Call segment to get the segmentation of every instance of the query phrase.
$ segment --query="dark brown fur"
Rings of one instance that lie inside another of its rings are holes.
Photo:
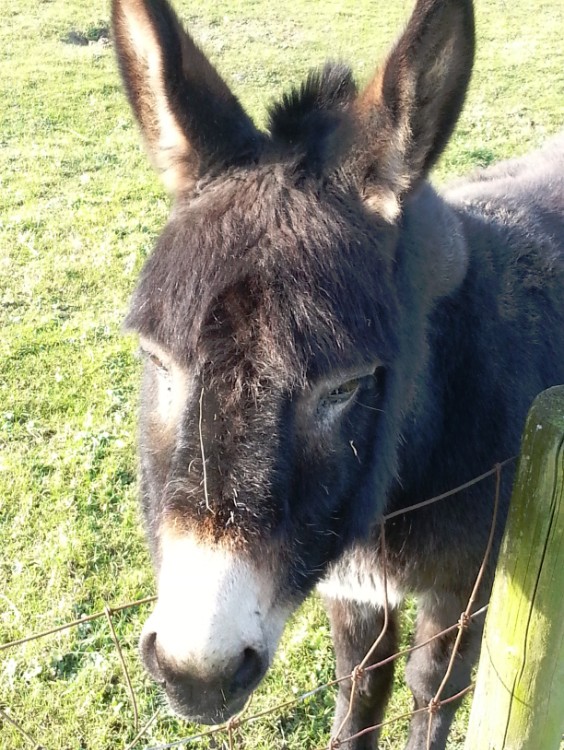
[[[149,351],[144,373],[141,420],[141,497],[157,572],[162,564],[164,534],[188,535],[213,549],[229,549],[267,577],[279,601],[291,610],[329,572],[342,587],[374,589],[383,564],[377,524],[384,511],[396,511],[465,482],[518,451],[520,431],[531,400],[540,390],[564,380],[564,146],[561,138],[542,152],[483,171],[439,196],[424,180],[452,134],[471,74],[474,40],[471,0],[419,0],[408,27],[373,80],[358,94],[349,69],[330,64],[271,108],[268,133],[258,131],[164,0],[113,0],[114,33],[126,89],[153,159],[176,197],[171,217],[140,277],[127,325],[141,334]],[[484,553],[492,515],[493,486],[477,485],[438,505],[397,516],[386,525],[390,586],[419,599],[416,640],[420,642],[459,619]],[[241,646],[242,657],[205,680],[186,667],[175,669],[159,647],[159,632],[147,632],[142,639],[143,658],[180,713],[213,722],[230,714],[265,672],[269,662],[254,648]],[[380,606],[334,594],[328,600],[340,675],[352,671],[383,626]],[[414,653],[406,670],[416,707],[428,705],[443,677],[454,639],[449,635]],[[381,719],[390,690],[393,668],[364,675],[359,699],[343,730],[345,737]],[[452,695],[467,685],[479,647],[482,623],[472,623],[443,695]],[[175,372],[184,373],[180,405],[159,417],[159,391]],[[431,749],[444,749],[455,703],[434,717]],[[427,715],[412,719],[408,750],[426,747]],[[389,631],[371,659],[391,655],[397,646],[397,612],[393,610]],[[504,475],[495,550],[501,537],[511,486],[511,470]],[[348,710],[348,685],[342,683],[334,727],[339,727]],[[374,733],[350,744],[357,750],[376,747]],[[493,571],[490,564],[478,601],[486,601]]]

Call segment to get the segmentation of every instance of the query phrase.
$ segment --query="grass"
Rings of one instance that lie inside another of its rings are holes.
[[[2,8],[0,63],[0,479],[0,643],[103,609],[106,602],[117,604],[152,594],[153,579],[137,512],[134,444],[138,367],[134,341],[121,335],[120,327],[136,277],[166,217],[169,202],[146,161],[120,87],[111,48],[107,41],[108,2],[21,0]],[[361,80],[366,78],[407,16],[411,3],[376,4],[367,0],[330,0],[324,3],[254,0],[198,0],[178,5],[182,15],[254,117],[262,123],[265,103],[328,56],[350,60]],[[477,11],[479,42],[477,65],[465,113],[436,174],[436,181],[537,145],[562,125],[564,8],[556,2],[515,0],[478,0]],[[0,705],[47,750],[122,748],[133,738],[132,711],[107,622],[102,619],[0,653]],[[299,610],[286,634],[275,667],[253,701],[253,712],[331,680],[334,668],[327,622],[315,598]],[[327,739],[334,697],[331,690],[240,730],[246,749],[316,748]],[[163,700],[139,668],[135,645],[148,607],[122,611],[113,620],[131,673],[143,723]],[[138,747],[174,740],[194,730],[164,712]],[[15,750],[30,745],[21,733],[0,718],[0,749]],[[411,704],[399,669],[391,712],[407,711]],[[392,750],[404,747],[405,724],[386,732],[381,747]],[[464,712],[453,731],[449,749],[463,748]],[[408,631],[414,611],[408,610],[403,627]],[[202,739],[195,747],[220,747]]]

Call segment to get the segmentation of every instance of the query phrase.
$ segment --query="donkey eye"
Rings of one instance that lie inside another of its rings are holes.
[[[154,354],[150,354],[149,359],[152,363],[156,367],[160,370],[167,371],[167,368],[158,356]]]
[[[346,403],[354,394],[358,389],[360,381],[357,377],[341,384],[329,392],[324,398],[325,403],[329,405],[337,405]]]
[[[151,352],[141,348],[141,352],[145,358],[149,360],[158,370],[164,373],[168,373],[168,368],[159,357],[155,354]]]

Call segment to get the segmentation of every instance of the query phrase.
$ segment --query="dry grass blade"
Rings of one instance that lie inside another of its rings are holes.
[[[134,717],[134,729],[137,733],[139,729],[139,718],[137,702],[130,678],[128,670],[119,641],[116,634],[112,619],[112,611],[107,604],[105,607],[105,612],[112,638],[116,648],[130,697],[132,705]]]
[[[207,473],[206,462],[203,438],[203,408],[204,388],[202,388],[199,401],[199,438],[201,453],[202,464],[203,480],[204,495],[206,507],[208,511],[211,511],[209,500],[207,484]]]
[[[141,728],[137,733],[133,739],[123,750],[133,750],[138,741],[143,737],[158,717],[161,709],[157,709],[157,710]]]
[[[34,738],[17,722],[3,709],[0,706],[0,719],[7,722],[15,728],[26,740],[35,750],[45,750],[45,748],[34,740]]]

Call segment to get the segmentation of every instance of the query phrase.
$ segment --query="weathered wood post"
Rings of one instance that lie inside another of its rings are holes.
[[[542,392],[534,402],[527,420],[508,522],[498,564],[486,625],[465,750],[558,750],[564,729],[564,385]]]

